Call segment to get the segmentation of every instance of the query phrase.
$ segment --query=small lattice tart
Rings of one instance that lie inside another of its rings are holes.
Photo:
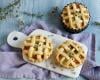
[[[40,35],[33,35],[35,36],[31,36],[27,38],[24,42],[22,50],[23,57],[32,62],[42,62],[43,60],[47,60],[50,56],[51,55],[53,50],[53,46],[52,41],[47,38],[46,36]]]
[[[66,41],[57,48],[55,52],[56,52],[56,63],[63,67],[70,69],[73,68],[77,67],[83,63],[86,57],[85,53],[83,49],[79,44],[74,41],[69,39],[69,40]]]
[[[88,25],[90,19],[90,15],[88,10],[84,5],[80,3],[74,3],[76,2],[72,3],[71,3],[64,7],[61,14],[61,18],[64,25],[64,28],[68,31],[74,33],[80,32],[84,30]]]

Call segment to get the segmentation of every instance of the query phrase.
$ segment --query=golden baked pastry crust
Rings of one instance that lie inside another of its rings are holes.
[[[52,53],[53,49],[53,45],[51,40],[50,40],[46,37],[42,35],[33,35],[35,36],[31,36],[27,38],[24,42],[22,50],[23,57],[28,58],[26,59],[32,62],[40,62],[49,58]]]
[[[80,65],[84,62],[85,58],[86,57],[83,49],[79,44],[72,40],[68,40],[66,41],[62,44],[56,49],[56,62],[63,67],[67,68],[71,69],[69,68],[74,68],[79,66]]]
[[[88,10],[84,5],[80,3],[74,3],[76,2],[72,3],[71,3],[64,7],[64,8],[61,14],[62,21],[64,24],[66,29],[67,29],[71,32],[76,32],[74,31],[79,32],[86,28],[90,19],[90,15]]]

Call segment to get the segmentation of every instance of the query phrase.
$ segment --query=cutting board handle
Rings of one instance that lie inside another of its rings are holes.
[[[17,48],[22,48],[23,41],[26,39],[27,35],[24,34],[24,33],[16,31],[14,31],[10,33],[7,38],[7,43],[11,46]]]

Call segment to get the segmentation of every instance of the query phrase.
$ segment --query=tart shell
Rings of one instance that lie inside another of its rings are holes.
[[[76,29],[78,30],[74,29],[67,27],[68,26],[64,24],[62,16],[60,15],[60,18],[63,26],[65,30],[69,32],[70,33],[78,33],[84,31],[88,26],[90,21],[91,15],[90,17],[90,12],[88,10],[89,16],[89,20],[87,24],[85,24],[87,25],[83,27],[85,28],[80,29]],[[73,4],[73,3],[83,5],[87,10],[87,8],[84,4],[76,2],[74,2],[72,3],[70,3],[65,6],[64,7],[61,13],[62,14],[63,11],[65,7],[67,7],[69,5]]]

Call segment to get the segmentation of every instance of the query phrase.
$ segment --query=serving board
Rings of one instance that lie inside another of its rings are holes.
[[[44,68],[48,70],[50,70],[63,75],[66,76],[68,76],[74,78],[78,77],[79,75],[83,64],[73,69],[67,69],[62,67],[55,64],[55,60],[54,59],[56,58],[52,58],[55,56],[52,56],[56,53],[53,53],[51,57],[47,60],[39,63],[34,63],[30,62],[24,57],[23,57],[25,61],[37,66]],[[53,43],[54,49],[64,42],[66,40],[67,40],[69,39],[56,34],[43,30],[39,29],[37,29],[33,31],[29,36],[33,35],[37,35],[40,34],[46,36],[51,39]],[[22,48],[23,42],[28,36],[23,33],[16,31],[11,32],[8,36],[7,41],[10,46],[17,48]],[[88,51],[87,47],[83,44],[79,42],[75,41],[76,42],[81,46],[82,46],[82,47],[84,50],[86,55],[87,55],[87,51]]]

